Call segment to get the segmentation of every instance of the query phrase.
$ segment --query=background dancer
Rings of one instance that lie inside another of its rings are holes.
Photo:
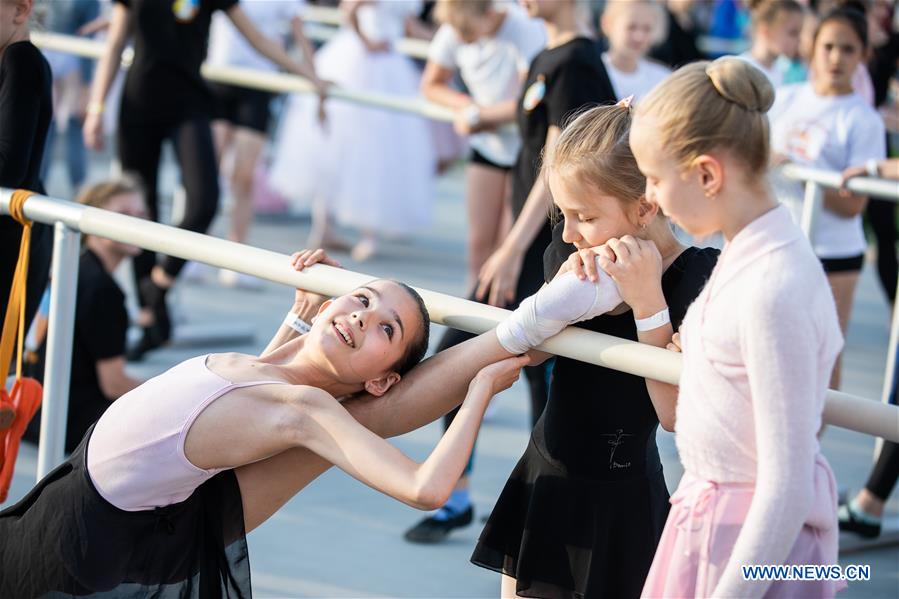
[[[602,56],[609,77],[618,98],[621,99],[633,96],[636,102],[670,73],[670,69],[660,63],[646,58],[653,44],[663,32],[665,15],[658,3],[644,0],[631,0],[624,2],[612,2],[607,4],[600,18],[601,30],[607,41],[609,48]]]
[[[68,460],[41,481],[24,500],[0,513],[0,538],[17,540],[0,544],[4,575],[0,580],[0,596],[38,596],[52,591],[75,594],[95,592],[154,594],[187,593],[197,587],[230,596],[251,595],[245,533],[255,527],[253,497],[268,493],[252,475],[244,479],[242,467],[252,468],[293,447],[307,447],[366,484],[423,510],[441,504],[463,468],[490,397],[513,383],[528,357],[511,357],[484,368],[471,380],[466,400],[453,427],[423,464],[417,464],[354,420],[335,398],[364,391],[380,397],[421,359],[427,346],[429,320],[421,298],[409,287],[381,279],[323,305],[309,333],[255,357],[238,354],[212,354],[185,361],[114,402]],[[67,543],[64,551],[54,550],[58,542]]]
[[[676,413],[677,446],[685,472],[671,501],[672,507],[642,594],[648,597],[675,596],[833,596],[839,585],[834,581],[751,581],[742,576],[742,564],[837,564],[836,483],[817,442],[829,377],[843,340],[831,295],[814,253],[785,206],[779,206],[767,186],[766,175],[770,155],[767,112],[774,100],[774,90],[762,72],[742,60],[729,57],[683,67],[649,94],[637,108],[630,138],[632,150],[647,181],[647,196],[689,234],[704,235],[720,230],[728,242],[708,282],[688,311],[680,330],[684,361]]]
[[[346,249],[332,227],[332,221],[362,233],[352,249],[353,259],[363,261],[377,254],[380,236],[407,236],[431,225],[436,160],[434,139],[428,121],[418,116],[342,102],[330,104],[327,124],[320,123],[314,106],[307,97],[291,96],[283,118],[271,173],[271,183],[285,198],[313,201],[313,221],[308,246]],[[348,24],[316,53],[316,69],[319,75],[347,89],[411,98],[418,98],[420,74],[414,63],[395,49],[395,43],[405,34],[407,22],[415,18],[422,6],[418,1],[353,0],[344,2]]]
[[[227,175],[228,187],[232,201],[228,239],[240,243],[245,243],[254,217],[254,188],[259,160],[266,142],[270,116],[270,106],[275,96],[269,92],[213,82],[210,86],[215,104],[213,132],[220,169]],[[296,47],[302,52],[302,62],[314,72],[313,49],[303,30],[302,11],[306,4],[305,0],[278,1],[264,0],[242,0],[241,8],[265,36],[273,40],[285,39],[288,28]],[[232,66],[264,72],[274,72],[277,66],[252,47],[224,14],[218,13],[213,16],[211,25],[208,63],[217,66]],[[258,286],[258,280],[232,271],[220,270],[219,282],[225,285]]]
[[[852,75],[860,65],[867,48],[867,28],[864,15],[852,9],[840,7],[821,20],[814,39],[813,81],[782,88],[771,111],[771,144],[779,162],[786,159],[797,164],[841,172],[851,166],[885,158],[885,130],[882,118],[852,87]],[[812,232],[813,245],[827,275],[836,303],[842,330],[845,336],[855,292],[867,247],[861,216],[868,198],[845,190],[826,189],[824,193],[823,205]],[[801,183],[778,181],[778,188],[794,210],[798,221],[798,208],[803,196]],[[829,387],[840,388],[840,362],[838,358]]]
[[[33,0],[1,0],[0,5],[0,187],[21,188],[43,194],[44,188],[39,175],[52,115],[51,70],[41,52],[30,42],[30,22],[33,17]],[[48,280],[52,246],[52,227],[36,223],[32,226],[28,277],[26,285],[26,327],[36,313]],[[23,227],[9,215],[0,216],[0,318],[5,314],[20,248]]]
[[[765,73],[775,90],[784,84],[785,73],[781,67],[782,63],[777,60],[782,56],[793,57],[798,54],[801,33],[804,17],[804,8],[794,0],[752,0],[750,4],[752,29],[752,47],[740,56]]]
[[[521,137],[515,122],[517,102],[530,62],[545,46],[545,29],[542,21],[530,18],[515,6],[497,8],[491,0],[441,0],[436,7],[436,16],[442,23],[429,48],[429,57],[422,79],[422,95],[430,101],[452,108],[457,113],[455,130],[468,137],[472,157],[466,167],[465,203],[468,220],[467,274],[465,288],[470,290],[484,262],[508,232],[512,218],[509,197],[511,190],[510,172],[521,146]],[[468,92],[457,91],[452,84],[458,72]]]
[[[212,97],[199,71],[205,57],[211,18],[215,11],[225,11],[234,25],[256,50],[289,72],[308,78],[324,93],[324,86],[309,65],[297,65],[286,53],[281,45],[265,37],[254,25],[235,0],[190,0],[171,4],[145,0],[115,0],[105,49],[95,72],[84,130],[86,144],[93,149],[101,149],[104,141],[103,122],[104,101],[117,72],[125,44],[133,34],[135,41],[135,57],[125,79],[117,143],[122,170],[139,176],[145,191],[148,214],[152,220],[159,220],[157,180],[163,141],[174,143],[186,196],[185,212],[179,227],[205,233],[216,213],[219,198],[218,171],[210,124],[213,111]],[[170,338],[171,328],[165,297],[185,263],[182,259],[167,257],[157,265],[155,252],[145,251],[133,261],[141,307],[140,321],[143,331],[141,341],[128,352],[131,359],[141,359],[145,353],[165,343]]]
[[[553,367],[548,405],[533,430],[528,446],[506,484],[472,554],[472,563],[502,573],[502,597],[637,597],[640,593],[668,512],[668,493],[655,440],[657,425],[673,431],[677,389],[673,386],[559,356]],[[580,324],[584,328],[665,348],[714,266],[718,250],[683,247],[674,236],[668,219],[645,196],[646,183],[629,148],[630,102],[590,109],[566,126],[548,154],[544,168],[552,196],[565,221],[557,225],[544,258],[547,280],[573,267],[583,274],[582,259],[593,281],[597,279],[596,255],[616,284],[624,302],[609,313]]]
[[[530,17],[542,19],[547,25],[548,45],[531,63],[518,106],[518,121],[523,143],[512,172],[512,208],[516,223],[500,246],[487,260],[481,270],[475,297],[493,305],[514,307],[522,299],[536,292],[543,283],[543,252],[553,238],[546,208],[550,204],[545,182],[540,175],[540,161],[545,149],[552,146],[564,122],[582,108],[595,104],[614,103],[615,95],[602,62],[601,54],[594,40],[583,34],[586,24],[579,17],[578,4],[573,0],[563,0],[549,3],[527,0],[523,3]],[[467,525],[473,520],[473,509],[468,486],[470,465],[448,504],[407,531],[406,539],[420,542],[440,542],[452,529]],[[548,392],[546,369],[543,365],[525,368],[531,402],[531,425],[538,419],[546,403]],[[438,350],[446,349],[472,336],[452,329],[441,340]],[[453,416],[452,411],[443,421],[447,428]]]
[[[87,234],[83,239],[82,252],[79,262],[72,345],[72,357],[64,448],[66,453],[74,451],[88,429],[104,412],[111,403],[139,385],[140,381],[129,375],[125,368],[125,351],[129,321],[124,294],[113,277],[114,272],[121,262],[140,253],[139,247]],[[97,183],[87,187],[78,195],[77,202],[84,205],[134,217],[146,217],[142,191],[134,182],[123,179]],[[40,437],[40,409],[30,422],[24,438],[37,443]],[[38,351],[42,356],[46,349],[42,344]]]

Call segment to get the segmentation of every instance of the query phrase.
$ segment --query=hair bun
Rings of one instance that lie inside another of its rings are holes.
[[[742,59],[734,57],[723,57],[711,62],[707,65],[705,71],[719,95],[725,99],[751,112],[766,113],[773,104],[775,95],[774,88],[761,70]]]

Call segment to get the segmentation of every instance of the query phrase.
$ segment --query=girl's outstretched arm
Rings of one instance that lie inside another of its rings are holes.
[[[445,502],[462,472],[473,447],[484,412],[489,401],[495,394],[509,387],[519,376],[520,368],[527,364],[528,357],[514,357],[502,360],[484,368],[472,379],[466,398],[457,416],[430,456],[422,464],[417,464],[392,445],[360,424],[333,397],[317,389],[309,389],[298,406],[303,412],[297,432],[299,443],[331,462],[358,480],[413,507],[420,509],[435,509]]]

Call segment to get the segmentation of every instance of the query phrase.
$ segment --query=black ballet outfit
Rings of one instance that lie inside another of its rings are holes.
[[[557,356],[552,376],[549,403],[534,429],[527,448],[509,478],[481,534],[471,560],[475,564],[516,578],[518,595],[526,597],[567,598],[604,597],[619,599],[639,596],[668,514],[668,493],[655,440],[658,419],[642,377]],[[687,248],[662,275],[662,288],[669,307],[672,325],[676,331],[688,307],[704,285],[717,259],[717,249]],[[630,340],[638,340],[632,311],[617,315],[603,315],[578,326]],[[546,279],[551,279],[574,248],[561,241],[561,225],[555,228],[553,242],[546,254]]]
[[[43,194],[44,188],[40,179],[40,171],[52,115],[52,76],[49,64],[38,49],[29,41],[11,43],[0,57],[0,187],[24,189]],[[50,225],[34,223],[32,227],[29,258],[29,270],[26,285],[26,326],[30,323],[36,312],[49,278],[53,231]],[[10,216],[0,216],[0,319],[5,314],[10,290],[19,252],[23,227]],[[6,372],[0,372],[5,378]]]
[[[877,251],[877,269],[880,282],[889,301],[894,304],[896,297],[897,279],[899,279],[899,257],[896,250],[896,245],[899,240],[896,223],[896,201],[870,197],[866,209],[867,220],[874,234]],[[889,34],[887,41],[883,45],[873,48],[871,60],[868,65],[875,93],[875,106],[879,108],[887,102],[890,80],[896,75],[899,58],[899,32],[894,31]],[[892,148],[891,135],[887,132],[887,155],[891,156],[897,148]]]
[[[0,598],[12,598],[88,596],[102,598],[210,599],[224,597],[236,599],[251,597],[250,570],[240,489],[233,470],[224,470],[203,483],[185,501],[152,510],[124,511],[107,502],[94,487],[87,470],[86,455],[92,427],[68,459],[42,479],[21,501],[0,512]]]
[[[187,230],[205,233],[216,214],[219,198],[218,170],[210,123],[214,113],[213,95],[199,72],[206,55],[211,19],[216,10],[226,11],[237,4],[239,0],[187,0],[183,2],[161,2],[157,0],[113,0],[128,8],[135,39],[134,61],[126,76],[123,90],[118,131],[118,151],[123,170],[139,176],[144,189],[149,217],[158,222],[158,175],[163,141],[173,142],[186,197],[184,216],[177,226]],[[137,281],[148,277],[156,261],[156,253],[146,250],[133,260]],[[167,274],[176,277],[186,261],[166,256],[161,265]],[[141,303],[145,305],[149,301],[141,289]]]
[[[547,134],[551,126],[562,128],[574,116],[583,110],[597,105],[614,103],[617,99],[605,68],[598,45],[590,38],[578,37],[557,47],[544,49],[533,59],[518,103],[517,120],[522,139],[522,146],[512,171],[512,206],[514,218],[518,219],[529,195],[540,174],[543,152]],[[543,254],[552,239],[552,230],[548,219],[525,253],[514,301],[505,307],[515,309],[521,300],[537,292],[543,283]],[[537,421],[546,404],[548,393],[545,367],[541,366],[524,368],[530,391],[532,423]],[[474,336],[462,331],[448,330],[441,341],[438,350],[447,349]],[[457,410],[445,416],[444,424],[447,429]]]

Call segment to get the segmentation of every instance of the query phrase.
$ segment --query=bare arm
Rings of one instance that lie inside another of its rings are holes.
[[[324,296],[296,288],[294,303],[290,311],[298,316],[307,323],[311,323],[312,319],[316,316],[322,305],[328,298]],[[330,258],[323,249],[303,250],[293,253],[290,258],[290,264],[293,269],[299,272],[316,263],[320,263],[340,268],[340,263]],[[260,355],[265,355],[274,351],[290,341],[299,337],[300,333],[286,323],[282,322],[274,336]]]
[[[883,161],[878,164],[878,169],[881,176],[890,179],[899,180],[899,158],[892,158]]]
[[[226,11],[229,19],[248,42],[261,54],[283,69],[290,73],[309,79],[320,91],[324,88],[323,83],[317,76],[312,63],[299,64],[290,57],[281,45],[265,36],[253,23],[243,10],[238,3]]]
[[[90,102],[99,105],[103,104],[114,79],[120,67],[122,53],[131,34],[129,19],[129,9],[122,4],[113,4],[108,26],[109,31],[103,53],[98,62],[91,87]]]
[[[518,93],[516,97],[505,102],[482,108],[480,116],[481,124],[484,128],[495,127],[510,122],[514,122],[517,116]],[[547,143],[554,143],[559,133],[559,129],[553,126],[548,132]],[[519,73],[519,90],[524,84],[527,78],[528,72],[525,70]]]
[[[605,245],[580,250],[572,254],[560,269],[559,274],[570,270],[580,278],[596,281],[600,267],[614,280],[625,303],[631,307],[634,318],[640,320],[648,318],[668,308],[661,284],[664,262],[654,242],[627,235],[620,239],[612,238]],[[667,431],[674,432],[678,390],[676,386],[647,378],[645,384],[661,425]],[[638,342],[679,351],[679,340],[673,338],[673,329],[670,322],[649,331],[637,331]],[[669,266],[680,253],[679,251],[669,257]]]
[[[291,18],[291,26],[294,42],[300,49],[303,56],[304,64],[310,65],[313,71],[315,67],[314,60],[314,50],[308,38],[304,32],[304,21],[298,16]]]
[[[679,389],[677,386],[647,378],[645,380],[648,393],[652,402],[662,428],[669,432],[674,432],[676,421],[675,415]],[[658,347],[665,348],[671,344],[673,335],[673,329],[670,323],[652,331],[638,332],[638,341],[644,343]]]
[[[823,204],[824,207],[840,216],[848,218],[861,214],[864,210],[868,201],[868,197],[856,194],[845,190],[827,189],[824,191]]]
[[[473,102],[471,97],[454,89],[449,85],[455,71],[432,61],[428,61],[423,72],[421,84],[421,93],[427,100],[456,110],[463,109]]]
[[[117,399],[140,385],[141,381],[135,379],[129,376],[125,370],[125,360],[124,356],[118,356],[116,357],[100,360],[96,364],[96,369],[100,388],[104,395],[112,400]]]
[[[460,404],[464,398],[470,382],[480,369],[489,364],[510,356],[497,341],[495,332],[491,330],[475,338],[441,352],[424,361],[410,372],[385,395],[379,398],[364,393],[341,404],[361,425],[381,437],[397,436],[419,428],[435,420]],[[240,476],[247,532],[260,525],[282,506],[332,465],[329,461],[309,449],[297,447],[241,469]]]
[[[288,325],[282,322],[272,339],[260,355],[268,354],[274,351],[290,341],[300,336],[300,333]],[[297,315],[303,320],[309,324],[314,316],[315,317],[321,306],[321,302],[309,299],[295,301],[290,312]]]
[[[517,99],[511,99],[504,102],[488,106],[481,107],[480,111],[479,128],[493,128],[514,121],[516,117],[517,105]]]
[[[385,42],[376,42],[370,39],[361,29],[358,18],[358,9],[368,3],[366,0],[349,0],[341,3],[342,8],[345,8],[348,21],[351,27],[367,49],[371,52],[386,51],[390,45]]]
[[[542,172],[538,177],[529,193],[527,200],[507,239],[511,243],[522,253],[529,247],[546,221],[552,199]],[[560,134],[560,129],[556,126],[549,126],[543,152],[548,152],[554,145]]]
[[[103,53],[98,61],[90,91],[88,106],[87,110],[88,114],[83,126],[83,133],[85,144],[89,149],[101,150],[104,142],[103,121],[102,115],[105,99],[119,69],[123,50],[131,33],[130,28],[129,9],[120,4],[114,4],[110,18],[109,27],[109,33]]]
[[[521,213],[516,220],[510,232],[502,244],[488,259],[482,268],[476,293],[479,298],[487,297],[488,303],[501,306],[511,301],[514,296],[525,253],[532,243],[547,220],[551,203],[551,196],[541,171],[530,191]],[[552,147],[560,134],[560,128],[551,125],[548,129],[544,148],[548,149]]]
[[[435,509],[445,502],[462,472],[472,449],[487,403],[497,392],[510,386],[518,377],[520,367],[526,364],[527,358],[516,357],[505,360],[482,369],[469,386],[467,395],[454,421],[429,457],[421,464],[417,464],[392,445],[360,424],[332,397],[317,389],[309,388],[301,405],[304,412],[299,430],[300,441],[303,445],[334,464],[358,480],[411,506],[420,509]]]

